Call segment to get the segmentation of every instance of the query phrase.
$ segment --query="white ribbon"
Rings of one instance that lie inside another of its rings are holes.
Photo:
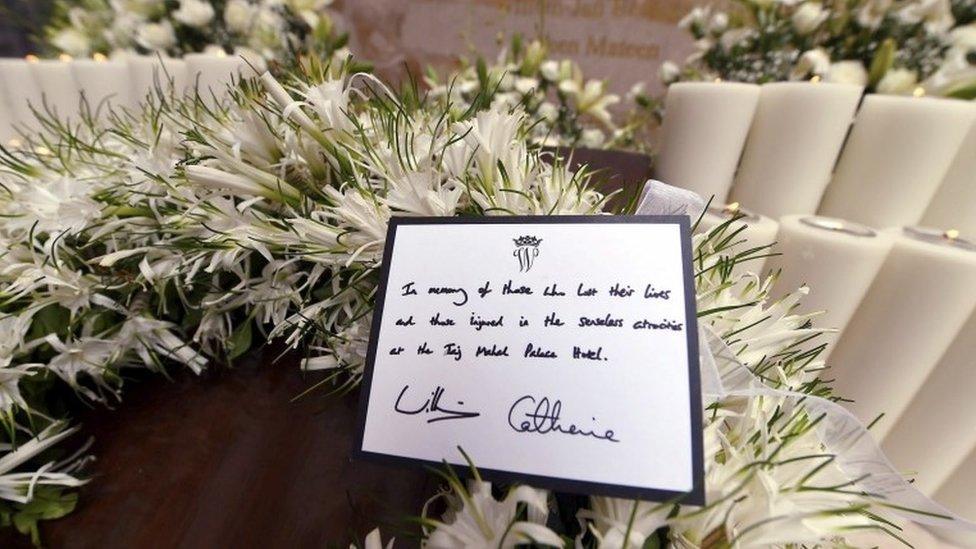
[[[779,399],[795,408],[803,408],[811,418],[823,417],[816,426],[818,436],[828,453],[835,455],[835,463],[851,480],[856,479],[859,488],[880,498],[902,517],[923,525],[944,538],[970,546],[976,545],[976,524],[961,518],[924,495],[898,473],[867,429],[851,412],[835,402],[808,394],[771,388],[749,370],[719,336],[703,324],[699,329],[701,376],[703,395],[707,400],[719,400],[738,397],[753,398],[762,396]]]
[[[834,455],[837,466],[864,491],[884,500],[900,516],[923,525],[944,538],[970,546],[976,546],[976,524],[956,515],[923,494],[898,473],[867,429],[851,412],[835,402],[808,394],[771,388],[751,372],[717,334],[707,327],[700,325],[700,365],[703,396],[707,399],[716,400],[739,397],[752,398],[763,396],[780,399],[796,408],[803,407],[811,417],[823,417],[816,426],[818,436],[828,452]],[[641,215],[687,215],[694,220],[700,217],[706,202],[694,192],[677,188],[655,180],[647,180],[637,211]]]

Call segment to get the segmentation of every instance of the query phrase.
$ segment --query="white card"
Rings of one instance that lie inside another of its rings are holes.
[[[401,461],[463,464],[462,448],[485,477],[572,492],[700,504],[704,502],[700,392],[697,339],[688,220],[685,216],[548,216],[542,217],[394,218],[390,223],[362,393],[359,455]]]

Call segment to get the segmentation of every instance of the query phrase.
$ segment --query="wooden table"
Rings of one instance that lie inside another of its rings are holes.
[[[78,445],[88,436],[94,436],[92,482],[81,489],[77,511],[59,520],[42,522],[42,540],[48,547],[302,547],[345,546],[379,526],[387,537],[394,534],[404,546],[416,543],[417,526],[407,522],[437,490],[439,482],[422,469],[384,466],[351,460],[358,393],[341,397],[319,390],[292,403],[292,399],[318,379],[301,373],[294,355],[275,361],[277,354],[268,348],[253,352],[230,368],[213,367],[201,376],[177,370],[171,379],[144,375],[126,384],[123,402],[112,411],[98,406],[79,415],[84,434],[73,437]],[[601,189],[624,188],[632,189],[648,177],[649,159],[637,154],[578,150],[573,159],[602,170]],[[29,540],[10,529],[0,531],[0,547],[30,547]]]

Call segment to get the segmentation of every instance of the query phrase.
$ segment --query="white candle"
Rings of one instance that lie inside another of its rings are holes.
[[[961,516],[976,522],[976,497],[974,497],[974,488],[976,488],[976,448],[973,448],[963,462],[954,470],[949,478],[939,487],[934,496],[935,500]],[[939,450],[934,448],[929,448],[930,452]]]
[[[857,115],[852,132],[842,153],[833,180],[827,188],[819,214],[846,219],[877,227],[911,225],[918,223],[946,173],[967,132],[976,118],[976,105],[959,100],[873,94],[866,97]]]
[[[734,232],[739,231],[732,240],[733,244],[727,251],[723,251],[722,255],[730,255],[750,249],[773,244],[776,239],[778,228],[777,222],[771,219],[743,209],[737,203],[720,207],[709,207],[703,215],[695,230],[696,234],[709,232],[738,215],[743,216],[728,225],[720,238],[730,237]],[[732,272],[732,277],[736,278],[748,272],[763,275],[766,257],[755,258],[737,263]],[[766,255],[769,251],[761,251],[755,255]]]
[[[203,99],[208,100],[213,96],[220,98],[226,94],[227,87],[234,79],[238,78],[242,69],[246,66],[241,58],[236,56],[217,55],[200,53],[185,55],[188,83],[191,90],[196,86],[197,92]]]
[[[168,96],[171,91],[181,97],[187,86],[187,69],[185,60],[146,55],[147,56],[130,56],[126,58],[132,85],[131,91],[133,103],[143,102],[150,93],[158,89]]]
[[[672,84],[667,91],[662,130],[662,143],[655,167],[656,178],[668,184],[692,190],[715,203],[725,203],[759,97],[759,85],[739,83],[723,83],[688,82]]]
[[[976,317],[974,312],[941,359],[909,406],[885,438],[883,447],[890,460],[902,470],[916,471],[915,478],[916,486],[925,493],[932,494],[963,461],[970,450],[976,447],[976,401],[973,394],[976,383]]]
[[[77,116],[79,108],[80,94],[72,74],[69,57],[64,56],[59,60],[34,60],[29,63],[35,79],[41,91],[43,102],[47,106],[47,110],[55,114],[62,120]],[[37,108],[43,110],[42,104],[39,100]]]
[[[976,124],[973,124],[968,134],[933,199],[927,208],[922,220],[922,225],[945,229],[958,229],[965,237],[976,238]]]
[[[11,109],[8,103],[4,87],[0,81],[0,143],[6,143],[16,135],[15,122]]]
[[[70,65],[75,81],[93,116],[98,110],[104,116],[108,108],[131,107],[128,67],[124,61],[116,60],[109,60],[101,57],[91,60],[84,59],[73,61]]]
[[[878,272],[892,245],[892,236],[855,223],[830,218],[802,215],[781,217],[777,239],[777,245],[773,251],[781,254],[768,259],[767,270],[782,270],[774,287],[772,297],[776,299],[794,291],[804,284],[810,287],[810,293],[800,302],[800,313],[823,311],[816,325],[842,331],[847,325]],[[839,337],[839,333],[826,334],[822,340],[828,344],[826,358],[834,348],[833,344]]]
[[[870,422],[880,414],[886,414],[873,430],[879,439],[883,439],[944,353],[976,305],[976,246],[957,238],[948,238],[939,233],[924,229],[908,228],[891,230],[894,243],[873,284],[863,299],[832,354],[826,376],[836,378],[836,395],[856,400],[849,408],[863,421]]]
[[[746,204],[754,211],[775,218],[791,214],[810,214],[816,211],[861,97],[864,88],[858,85],[802,82],[778,82],[763,85],[755,114],[732,191],[730,200]]]
[[[11,118],[15,126],[30,130],[40,128],[39,124],[31,109],[31,105],[42,110],[41,99],[41,91],[34,78],[33,73],[27,61],[22,59],[0,59],[0,84],[3,88]]]

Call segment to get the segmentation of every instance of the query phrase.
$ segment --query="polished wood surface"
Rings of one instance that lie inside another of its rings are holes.
[[[123,401],[112,409],[97,406],[74,416],[83,429],[73,442],[80,445],[88,435],[95,437],[91,453],[98,458],[89,471],[92,482],[81,489],[77,510],[66,517],[40,524],[44,545],[57,548],[166,547],[346,547],[379,525],[386,537],[396,534],[399,546],[415,546],[418,527],[409,521],[438,489],[439,481],[421,468],[383,466],[349,459],[354,443],[358,392],[344,396],[329,395],[322,389],[293,402],[295,398],[322,377],[302,374],[296,358],[264,349],[253,352],[232,367],[214,367],[200,376],[176,370],[170,380],[157,375],[141,375],[126,384]],[[602,190],[626,189],[619,200],[629,199],[648,176],[649,160],[646,156],[602,151],[577,151],[572,158],[599,170]],[[0,530],[0,547],[30,547],[29,540],[10,529]]]

